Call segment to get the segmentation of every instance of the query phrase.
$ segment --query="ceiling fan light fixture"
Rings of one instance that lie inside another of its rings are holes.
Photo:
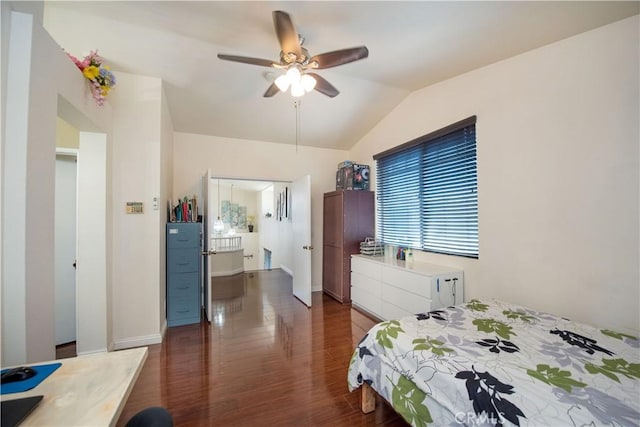
[[[299,97],[303,96],[306,92],[304,87],[301,83],[300,81],[296,82],[292,82],[291,87],[291,95],[294,97]]]
[[[290,81],[287,75],[283,74],[276,78],[274,82],[278,88],[281,92],[286,92],[290,85]]]
[[[311,76],[304,74],[304,73],[297,64],[295,65],[291,65],[287,70],[285,74],[279,76],[274,82],[280,91],[285,92],[290,88],[292,97],[300,97],[313,90],[316,84],[316,80]]]
[[[301,73],[298,67],[299,66],[292,66],[287,70],[286,74],[291,84],[295,84],[293,83],[299,81],[301,77]]]
[[[310,92],[314,89],[316,84],[316,81],[312,76],[305,74],[301,77],[300,81],[301,85],[304,89],[305,92]]]

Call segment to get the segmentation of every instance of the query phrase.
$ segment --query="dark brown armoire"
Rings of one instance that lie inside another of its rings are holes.
[[[350,293],[350,255],[360,253],[360,244],[365,238],[374,236],[374,192],[363,190],[340,190],[324,193],[323,224],[323,291],[340,302],[347,303],[351,302]]]

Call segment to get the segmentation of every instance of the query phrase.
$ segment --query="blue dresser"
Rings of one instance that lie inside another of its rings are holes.
[[[200,260],[201,254],[200,237],[201,223],[168,223],[167,228],[166,242],[167,246],[167,323],[169,327],[191,324],[200,322]]]

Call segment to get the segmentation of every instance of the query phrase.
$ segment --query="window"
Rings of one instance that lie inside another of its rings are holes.
[[[387,244],[405,246],[426,251],[478,258],[477,166],[476,159],[475,116],[373,156],[377,167],[377,238]]]

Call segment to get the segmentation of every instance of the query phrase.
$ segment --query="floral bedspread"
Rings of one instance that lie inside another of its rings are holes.
[[[605,329],[598,329],[549,314],[495,300],[487,301],[472,300],[465,304],[378,324],[367,333],[353,353],[348,374],[349,390],[354,390],[367,381],[384,398],[413,426],[435,425],[583,426],[587,425],[640,426],[640,341],[637,337]]]

